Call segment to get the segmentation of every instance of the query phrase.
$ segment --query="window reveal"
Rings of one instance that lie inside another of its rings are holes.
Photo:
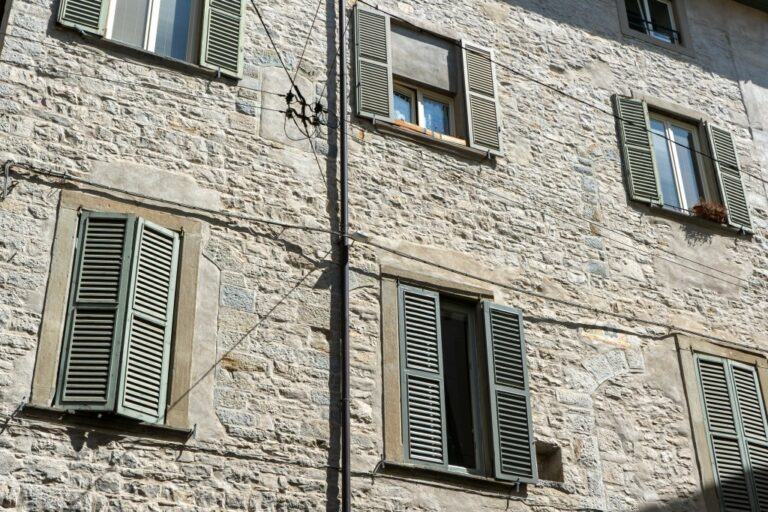
[[[670,0],[626,0],[627,16],[630,28],[649,35],[654,38],[660,41],[672,44],[680,43],[680,35],[675,20],[673,5]]]

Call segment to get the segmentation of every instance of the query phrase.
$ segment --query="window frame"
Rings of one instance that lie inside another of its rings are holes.
[[[455,98],[439,93],[419,87],[410,85],[396,78],[393,79],[393,113],[394,111],[394,95],[398,94],[409,97],[411,102],[411,111],[412,121],[408,121],[395,119],[395,122],[401,122],[416,126],[435,134],[451,137],[456,137]],[[431,130],[426,127],[424,108],[424,98],[443,104],[447,105],[448,109],[448,115],[449,133],[443,133]]]
[[[171,343],[170,366],[171,370],[168,379],[168,406],[163,424],[148,424],[158,428],[190,429],[189,411],[191,407],[189,390],[192,380],[192,364],[195,345],[196,320],[202,250],[204,234],[202,222],[135,205],[128,199],[105,198],[80,192],[64,190],[61,194],[48,283],[46,290],[39,342],[29,405],[44,409],[68,410],[55,406],[55,401],[68,307],[79,222],[79,212],[83,210],[133,215],[144,218],[167,229],[185,233],[180,247],[173,331]]]
[[[394,95],[397,94],[408,97],[410,102],[411,110],[411,121],[394,119],[397,121],[418,125],[419,118],[418,95],[417,90],[404,84],[397,82],[393,82],[393,113],[394,111]]]
[[[672,127],[682,128],[692,133],[693,145],[692,149],[696,167],[695,171],[701,195],[705,200],[714,201],[722,204],[722,197],[711,197],[714,184],[711,176],[712,172],[706,172],[707,166],[702,157],[703,148],[701,138],[704,131],[704,127],[658,111],[649,106],[649,117],[651,122],[655,120],[664,123],[666,142],[672,164],[673,174],[681,212],[690,214],[694,205],[688,205],[685,195],[678,151],[678,144],[674,142]],[[664,204],[665,208],[678,209]]]
[[[687,55],[691,58],[695,56],[691,39],[692,39],[687,13],[688,11],[687,0],[659,0],[670,8],[673,30],[677,31],[677,41],[671,43],[663,38],[657,37],[651,34],[652,30],[648,28],[646,32],[638,31],[630,26],[627,9],[627,2],[637,2],[644,12],[643,16],[648,16],[648,5],[647,0],[617,0],[616,4],[618,12],[619,26],[623,35],[630,38],[640,40],[653,45]],[[649,18],[645,23],[653,23]]]
[[[676,335],[676,346],[679,358],[693,439],[693,445],[705,506],[707,512],[721,512],[720,501],[716,489],[715,467],[707,430],[706,416],[696,363],[697,357],[711,357],[728,360],[740,364],[754,367],[757,373],[758,383],[762,396],[764,409],[768,395],[768,359],[763,355],[745,348],[717,344],[698,337],[686,335]]]

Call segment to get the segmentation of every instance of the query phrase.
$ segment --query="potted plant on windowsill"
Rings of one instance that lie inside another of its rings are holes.
[[[700,198],[700,200],[696,205],[692,207],[692,211],[695,216],[720,224],[725,224],[727,219],[727,211],[724,205]]]

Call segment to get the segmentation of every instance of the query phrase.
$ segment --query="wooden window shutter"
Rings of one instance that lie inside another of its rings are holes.
[[[647,105],[644,101],[614,95],[614,107],[616,112],[619,137],[630,198],[635,201],[643,202],[653,205],[663,205],[663,200],[656,165],[652,141],[650,122]]]
[[[489,382],[489,391],[491,411],[495,477],[500,480],[515,481],[523,483],[536,483],[538,479],[531,413],[531,406],[522,315],[518,310],[484,301],[482,305],[484,316],[484,324]]]
[[[730,132],[707,123],[707,129],[711,152],[714,159],[714,165],[724,204],[727,210],[728,224],[748,232],[752,232],[752,226],[745,192],[743,186],[738,158],[733,138]]]
[[[200,61],[201,66],[221,72],[221,74],[235,78],[241,78],[243,74],[243,44],[245,9],[245,0],[205,0],[204,10]]]
[[[140,218],[138,222],[130,283],[117,405],[116,413],[148,422],[159,423],[164,422],[174,309],[179,249],[179,235]]]
[[[401,381],[405,453],[409,461],[422,464],[446,466],[448,457],[445,423],[444,377],[441,344],[440,301],[438,293],[401,285],[399,289],[399,303],[401,354]]]
[[[103,36],[105,33],[107,12],[109,4],[109,0],[60,0],[58,18],[58,22],[62,25],[85,31],[91,33]]]
[[[390,17],[380,12],[362,7],[358,4],[355,8],[355,44],[356,66],[356,82],[355,91],[358,115],[366,118],[389,120],[392,116],[392,106],[393,90],[390,39]]]
[[[118,370],[125,312],[125,297],[127,292],[131,244],[136,218],[132,216],[89,213],[83,213],[81,217],[62,352],[56,398],[57,405],[79,409],[105,411],[114,409],[116,388],[116,375]]]
[[[467,121],[469,143],[471,147],[483,150],[496,155],[501,155],[501,135],[500,118],[497,98],[495,70],[493,51],[462,41],[462,50],[464,70],[464,86],[468,123]]]
[[[768,510],[768,429],[766,425],[766,416],[764,403],[760,389],[756,368],[732,362],[731,366],[735,392],[737,399],[740,421],[743,430],[744,440],[748,461],[748,469],[747,474],[751,476],[751,483],[754,491],[753,498],[756,504],[755,510]]]
[[[696,361],[699,381],[706,419],[706,424],[710,449],[712,454],[717,491],[723,510],[758,510],[754,505],[756,499],[753,494],[746,446],[744,440],[742,420],[735,398],[736,394],[745,394],[744,383],[740,392],[734,384],[731,365],[726,360],[700,355],[696,355]]]

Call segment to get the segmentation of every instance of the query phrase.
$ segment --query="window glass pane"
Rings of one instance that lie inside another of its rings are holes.
[[[146,27],[148,19],[149,0],[116,0],[113,26],[111,39],[139,48],[144,48]]]
[[[650,17],[653,24],[653,36],[664,41],[672,43],[676,41],[672,18],[671,7],[669,4],[655,0],[649,0]]]
[[[625,0],[626,2],[628,22],[630,28],[645,33],[647,32],[644,11],[641,2],[644,0]]]
[[[449,106],[445,103],[440,102],[426,97],[423,100],[423,105],[425,121],[425,128],[426,128],[435,132],[445,134],[450,134],[450,115]]]
[[[412,114],[413,110],[412,97],[408,95],[395,91],[394,96],[394,100],[395,120],[402,120],[410,123],[414,122]]]
[[[680,208],[680,203],[676,186],[671,155],[669,149],[669,144],[665,137],[665,127],[664,123],[651,119],[653,146],[662,189],[663,199],[665,205]]]
[[[680,127],[672,126],[673,139],[676,143],[675,148],[677,155],[687,208],[689,209],[699,202],[702,196],[701,180],[694,153],[692,149],[695,147],[693,143],[693,132]]]
[[[470,324],[469,313],[441,305],[442,346],[445,381],[446,424],[448,450],[448,461],[450,465],[473,469],[476,467],[473,425],[473,412],[471,394],[469,355],[470,339]]]
[[[189,35],[191,10],[193,0],[161,0],[158,20],[157,35],[155,46],[155,53],[186,61]]]

